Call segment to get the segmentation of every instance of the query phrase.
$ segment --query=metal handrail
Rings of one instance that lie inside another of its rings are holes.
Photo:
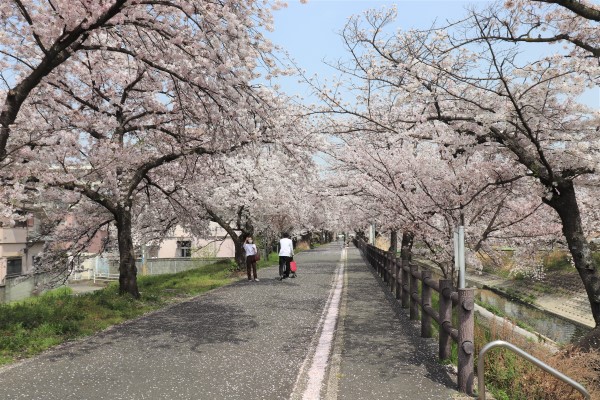
[[[479,353],[478,360],[478,380],[479,400],[485,400],[484,369],[484,358],[487,351],[495,347],[503,347],[508,349],[542,369],[571,386],[580,392],[587,400],[591,399],[590,395],[582,385],[553,368],[516,346],[508,342],[500,340],[496,340],[485,345]]]

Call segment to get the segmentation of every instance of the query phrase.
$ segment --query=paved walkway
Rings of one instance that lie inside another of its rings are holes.
[[[437,361],[434,340],[420,338],[418,328],[408,318],[405,312],[395,308],[369,267],[364,264],[357,249],[342,250],[337,243],[298,254],[299,278],[278,281],[276,267],[259,270],[260,282],[241,281],[115,327],[89,338],[61,346],[34,358],[0,369],[0,390],[2,399],[291,399],[452,399],[456,394],[453,379]]]
[[[73,290],[73,293],[78,294],[87,293],[102,289],[106,287],[106,285],[102,283],[94,283],[93,281],[84,281],[70,281],[65,285],[69,287]]]

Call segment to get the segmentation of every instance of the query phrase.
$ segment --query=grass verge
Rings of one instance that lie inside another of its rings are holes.
[[[525,400],[529,399],[544,400],[577,400],[582,398],[581,394],[566,384],[508,350],[504,349],[492,349],[485,359],[485,380],[486,386],[497,400]],[[561,372],[584,385],[590,394],[592,399],[600,399],[600,352],[596,351],[584,353],[579,351],[568,345],[557,353],[549,352],[547,348],[533,341],[514,334],[512,327],[508,324],[480,323],[476,318],[475,331],[475,338],[476,348],[475,359],[477,360],[481,348],[489,342],[496,340],[505,340],[517,346]]]
[[[506,349],[493,349],[485,358],[485,380],[486,386],[496,400],[573,400],[582,398],[579,393],[566,384]],[[515,334],[512,324],[492,322],[481,319],[476,315],[475,320],[475,352],[474,359],[478,360],[479,353],[485,344],[497,340],[505,340],[517,346],[582,384],[590,393],[592,399],[600,399],[600,352],[596,351],[585,353],[576,350],[571,346],[566,346],[557,353],[550,352],[548,348],[532,340]],[[458,345],[452,340],[450,359],[440,360],[440,364],[458,364]],[[431,302],[434,309],[439,310],[439,294],[433,290]],[[478,302],[482,306],[497,315],[505,317],[504,313],[490,305]],[[457,307],[453,307],[452,324],[455,328],[458,324]],[[438,337],[440,328],[436,322],[432,321],[434,337]],[[517,325],[531,332],[532,328],[524,324]]]
[[[8,364],[20,359],[33,356],[53,346],[71,340],[91,335],[108,327],[161,308],[168,304],[184,300],[237,280],[240,275],[232,272],[231,263],[227,260],[180,273],[138,277],[138,284],[142,299],[136,300],[128,296],[119,296],[117,283],[112,283],[105,288],[92,293],[74,295],[70,288],[62,288],[47,292],[41,296],[14,303],[0,304],[0,365]],[[260,260],[258,268],[272,265],[271,255],[265,260]]]

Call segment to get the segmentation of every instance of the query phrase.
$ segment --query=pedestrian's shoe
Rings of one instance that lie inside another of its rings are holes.
[[[254,279],[255,282],[259,282],[259,279],[257,278]]]

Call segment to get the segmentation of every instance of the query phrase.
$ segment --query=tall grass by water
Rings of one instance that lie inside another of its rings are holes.
[[[578,400],[582,398],[581,394],[566,384],[527,361],[508,350],[500,348],[491,350],[486,356],[484,369],[486,387],[496,400]],[[476,315],[475,324],[475,360],[478,359],[479,352],[483,346],[492,341],[499,340],[505,340],[523,349],[552,367],[575,380],[584,386],[590,394],[592,399],[600,400],[600,352],[583,353],[576,350],[570,345],[551,351],[549,347],[518,335],[514,333],[514,325],[509,322],[501,324],[481,319]],[[444,364],[458,365],[458,353],[457,344],[453,341],[450,359],[440,361]],[[439,295],[434,291],[432,298],[432,306],[437,309],[439,302]],[[453,325],[457,326],[458,320],[457,309],[453,308]],[[433,321],[434,337],[439,335],[439,325]],[[498,310],[489,310],[502,317],[503,313]],[[530,331],[531,327],[521,326]]]
[[[486,356],[484,369],[486,386],[491,392],[496,400],[577,400],[582,399],[582,395],[573,388],[508,350],[500,348],[491,350]],[[583,385],[588,391],[593,399],[600,399],[600,352],[583,353],[567,346],[554,353],[549,348],[514,334],[511,324],[495,324],[485,325],[476,323],[475,330],[476,358],[483,346],[489,342],[496,340],[505,340],[517,346]]]

